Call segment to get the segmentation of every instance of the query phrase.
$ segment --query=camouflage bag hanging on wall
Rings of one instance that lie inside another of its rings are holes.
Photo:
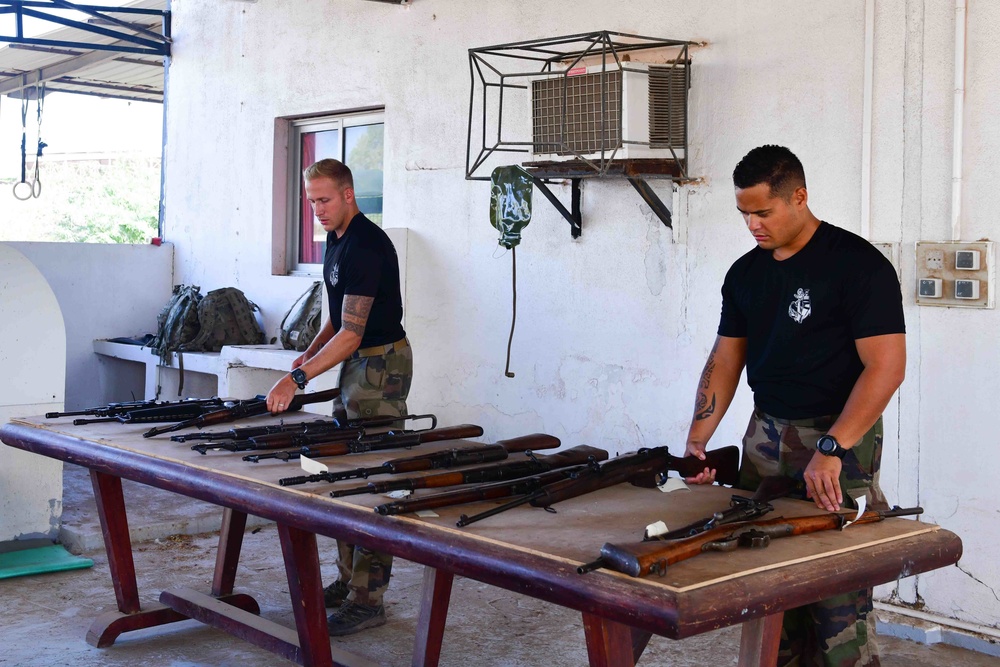
[[[505,376],[512,379],[515,375],[510,369],[510,356],[516,317],[516,247],[521,241],[520,231],[531,221],[531,202],[533,190],[533,183],[531,175],[518,165],[495,168],[491,175],[490,221],[492,226],[500,232],[499,244],[511,250],[512,264],[512,320],[507,349]]]
[[[299,351],[305,351],[318,333],[321,325],[323,289],[322,281],[315,281],[294,303],[285,315],[280,325],[278,337],[284,349]]]

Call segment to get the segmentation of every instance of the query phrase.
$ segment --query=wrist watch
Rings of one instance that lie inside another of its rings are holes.
[[[827,434],[820,437],[817,442],[817,451],[826,456],[835,456],[843,460],[847,450],[843,448],[833,436]]]
[[[299,389],[305,389],[308,382],[307,376],[304,371],[300,368],[296,368],[295,370],[291,371],[290,375],[292,380],[297,384]]]

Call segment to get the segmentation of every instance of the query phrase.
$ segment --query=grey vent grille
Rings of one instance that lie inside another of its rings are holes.
[[[674,65],[650,65],[648,69],[649,73],[649,108],[650,148],[683,150],[685,146],[687,97],[687,72],[686,63],[679,62]]]
[[[610,70],[604,73],[605,91],[605,106],[603,110],[604,138],[602,143],[602,106],[601,102],[602,74],[598,73],[556,77],[532,81],[533,131],[532,136],[533,152],[537,154],[550,153],[565,155],[576,153],[584,154],[615,150],[621,146],[622,85],[620,70]],[[565,136],[563,136],[563,116],[564,90],[565,94]]]

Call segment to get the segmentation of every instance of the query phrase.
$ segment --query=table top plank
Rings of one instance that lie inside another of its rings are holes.
[[[144,426],[109,423],[74,427],[69,420],[20,419],[0,429],[0,438],[7,444],[107,472],[332,537],[339,537],[425,564],[675,638],[754,618],[847,590],[845,581],[868,582],[857,589],[956,562],[961,553],[961,541],[951,533],[918,521],[897,519],[836,531],[772,541],[768,549],[706,554],[672,566],[664,577],[633,578],[614,572],[599,571],[580,576],[575,567],[598,556],[602,543],[638,542],[646,525],[661,518],[670,526],[683,525],[727,506],[732,490],[715,486],[670,493],[622,485],[557,504],[555,515],[527,505],[458,530],[454,524],[459,515],[495,506],[494,501],[438,510],[439,517],[379,516],[370,507],[387,500],[379,495],[330,499],[328,490],[358,484],[358,480],[331,484],[280,487],[276,480],[299,473],[297,464],[277,461],[252,464],[231,453],[196,454],[187,443],[174,443],[166,437],[143,439]],[[377,465],[386,459],[472,443],[462,441],[325,459],[333,470]],[[780,499],[770,517],[820,514],[813,504]],[[286,421],[315,419],[314,415],[287,417]],[[231,425],[260,424],[265,417]]]

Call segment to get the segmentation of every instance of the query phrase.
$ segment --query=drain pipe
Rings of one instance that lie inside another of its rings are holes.
[[[863,125],[862,148],[861,183],[861,236],[871,241],[871,191],[872,169],[872,125],[874,49],[875,0],[865,0],[864,72],[863,77]]]
[[[955,61],[954,84],[953,135],[953,163],[951,217],[951,241],[961,240],[961,218],[963,175],[963,142],[964,112],[967,9],[967,0],[955,0]]]

